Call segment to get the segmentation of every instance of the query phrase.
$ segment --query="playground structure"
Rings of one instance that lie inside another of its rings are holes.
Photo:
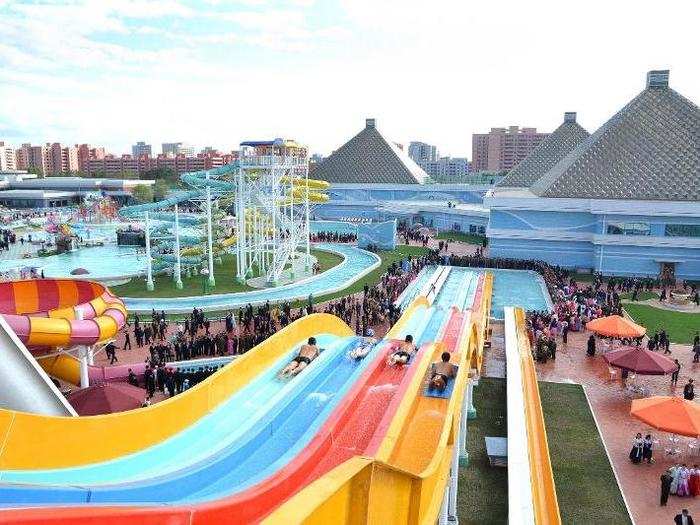
[[[176,287],[182,287],[182,271],[196,271],[200,264],[210,287],[215,287],[214,258],[234,248],[237,258],[236,276],[240,283],[253,276],[264,276],[268,285],[277,285],[285,270],[289,271],[290,281],[295,278],[295,262],[303,255],[306,269],[310,267],[309,208],[315,203],[329,200],[323,191],[328,188],[328,182],[308,180],[308,160],[306,148],[290,140],[276,139],[272,141],[246,142],[241,144],[240,157],[237,162],[214,169],[182,174],[181,181],[191,189],[176,193],[161,201],[120,208],[119,214],[125,218],[142,217],[144,221],[147,265],[146,286],[150,290],[154,289],[153,273],[171,268]],[[193,214],[183,214],[181,208],[184,204],[199,211]],[[184,225],[195,229],[195,233],[181,231]],[[198,233],[196,228],[204,228],[204,232]]]
[[[335,522],[440,523],[456,515],[457,464],[463,454],[473,377],[481,365],[481,352],[488,329],[491,277],[446,267],[432,277],[428,295],[416,297],[392,330],[361,361],[349,360],[345,354],[359,343],[349,327],[330,314],[312,314],[293,323],[204,382],[167,402],[125,413],[79,418],[58,418],[0,410],[0,424],[6,442],[0,454],[3,482],[0,486],[0,505],[13,507],[0,511],[2,523],[183,523],[322,523]],[[281,382],[273,378],[307,338],[313,334],[327,350],[292,382]],[[451,387],[441,394],[425,390],[431,364],[445,349],[451,352],[459,369]],[[413,334],[420,350],[409,366],[396,368],[387,365],[387,356],[407,333]],[[50,435],[59,448],[42,446]]]

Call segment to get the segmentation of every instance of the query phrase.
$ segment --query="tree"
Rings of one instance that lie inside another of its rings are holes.
[[[146,171],[141,174],[141,179],[153,179],[157,180],[161,179],[168,180],[173,180],[177,179],[177,173],[171,169],[163,167],[151,169]]]
[[[139,179],[139,175],[138,172],[133,171],[129,170],[127,170],[120,173],[121,177],[119,178],[133,180]]]
[[[139,203],[146,203],[153,202],[154,194],[153,189],[148,185],[139,184],[134,187],[132,195],[134,199]]]
[[[155,181],[153,187],[152,185],[153,190],[153,194],[154,200],[159,201],[165,199],[169,190],[169,186],[167,182],[163,179],[159,179]]]

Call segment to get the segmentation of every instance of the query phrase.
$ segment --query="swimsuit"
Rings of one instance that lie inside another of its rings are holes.
[[[433,382],[437,377],[442,378],[445,385],[447,385],[448,379],[448,377],[444,374],[438,373],[434,373],[432,379]]]
[[[393,355],[396,357],[405,357],[406,359],[410,359],[411,355],[407,352],[403,350],[400,350]]]
[[[299,364],[304,363],[307,365],[310,364],[311,360],[311,359],[305,356],[298,356],[294,358],[293,361]]]

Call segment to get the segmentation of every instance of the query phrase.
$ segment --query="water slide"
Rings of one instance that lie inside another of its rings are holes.
[[[0,451],[0,470],[55,469],[104,462],[135,453],[157,444],[186,429],[211,412],[286,354],[291,349],[311,336],[323,334],[339,337],[351,336],[354,332],[336,317],[326,314],[311,314],[289,325],[203,382],[177,396],[147,408],[107,415],[75,418],[49,417],[17,411],[0,410],[0,439],[5,445]],[[50,448],[45,443],[55,443]]]
[[[266,478],[282,465],[296,475],[294,479],[310,480],[355,454],[341,443],[353,443],[357,452],[369,444],[381,443],[382,429],[387,429],[393,413],[388,407],[397,408],[405,391],[414,384],[418,370],[422,375],[433,354],[431,341],[441,337],[448,348],[453,348],[463,316],[459,311],[448,307],[465,297],[466,277],[457,272],[443,281],[446,287],[437,293],[438,307],[428,307],[426,298],[420,298],[412,304],[383,343],[359,365],[339,354],[343,359],[331,366],[333,374],[305,398],[288,394],[291,400],[281,411],[284,415],[275,439],[268,438],[267,433],[275,434],[275,419],[260,433],[254,433],[254,440],[224,455],[235,460],[217,459],[215,466],[182,469],[174,476],[180,483],[169,482],[161,476],[155,482],[130,484],[119,488],[104,486],[49,491],[60,501],[123,502],[137,500],[147,493],[150,502],[154,491],[164,497],[187,504],[214,499],[211,503],[195,506],[196,514],[189,506],[165,509],[144,507],[140,509],[99,507],[101,522],[106,523],[139,517],[138,522],[162,522],[166,515],[171,523],[188,522],[188,516],[198,516],[206,523],[219,522],[226,515],[230,520],[232,510],[245,511],[257,519],[266,513],[279,499],[269,500],[273,493],[287,498],[295,486],[282,472]],[[391,337],[401,337],[408,332],[413,333],[422,347],[415,365],[400,369],[386,366],[385,356],[392,348]],[[35,486],[28,490],[15,486],[3,498],[5,502],[50,503],[52,499],[37,499],[37,493],[47,493]],[[315,410],[307,404],[309,397],[316,401],[324,394],[343,400],[335,411],[332,403]],[[60,517],[52,511],[49,516],[72,522],[87,515],[78,508],[60,510]],[[18,514],[4,513],[2,517],[10,521],[39,518],[43,511],[36,510]],[[340,439],[332,441],[332,450],[325,453],[317,446],[328,441],[329,432],[337,433]],[[358,417],[357,407],[364,409],[360,413],[373,415],[371,425],[366,417]],[[105,464],[97,478],[104,481],[103,475],[112,469]],[[27,482],[31,480],[18,475],[13,480]],[[368,428],[380,429],[375,436],[367,432]],[[235,497],[226,497],[232,490],[240,492]],[[320,450],[324,459],[320,462],[315,461]],[[91,507],[90,515],[94,516],[98,508]],[[75,472],[70,480],[76,482]],[[325,419],[323,430],[318,429]],[[130,494],[133,500],[122,497]],[[60,477],[48,481],[58,482]]]
[[[488,324],[493,276],[488,272],[478,284],[471,309],[463,311],[456,310],[434,352],[451,345],[458,356],[459,370],[451,396],[443,398],[425,396],[427,372],[434,355],[424,354],[417,372],[407,387],[398,407],[374,453],[355,455],[299,491],[291,498],[267,516],[263,523],[299,523],[312,524],[339,523],[380,523],[384,524],[431,523],[447,518],[448,508],[456,506],[456,492],[451,489],[450,471],[457,472],[461,430],[465,408],[469,367],[478,365]],[[459,316],[462,321],[461,331],[455,336]]]
[[[15,334],[2,316],[0,316],[0,348],[2,352],[3,365],[0,369],[0,383],[2,387],[0,394],[0,409],[12,409],[54,416],[73,416],[77,414],[61,394],[45,372],[38,364],[31,354]]]
[[[62,353],[41,357],[41,352],[46,353],[57,348],[67,348],[79,345],[91,345],[113,338],[126,322],[126,312],[123,302],[98,282],[64,279],[35,279],[0,283],[0,314],[22,342],[34,352],[39,363],[48,374],[74,384],[80,384],[80,363],[78,359]],[[89,372],[93,378],[105,378],[106,372],[102,367],[91,367]]]
[[[525,314],[522,308],[504,307],[507,378],[508,428],[508,491],[509,523],[518,524],[543,524],[561,525],[561,519],[549,452],[548,442],[537,381],[537,377],[525,321]]]

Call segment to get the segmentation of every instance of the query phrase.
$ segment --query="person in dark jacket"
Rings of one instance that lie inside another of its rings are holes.
[[[596,343],[594,335],[590,335],[590,336],[587,342],[587,352],[588,356],[594,356],[596,352]]]

